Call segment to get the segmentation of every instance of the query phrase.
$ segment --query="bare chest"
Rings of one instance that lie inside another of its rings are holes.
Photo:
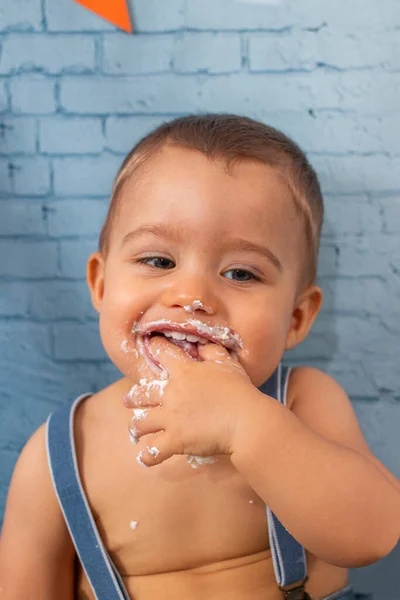
[[[121,447],[106,450],[97,448],[95,452],[87,452],[80,462],[81,476],[98,529],[111,557],[122,575],[139,575],[194,568],[210,563],[265,550],[268,546],[268,537],[265,506],[233,467],[228,457],[222,457],[214,464],[193,469],[186,461],[186,457],[174,457],[161,465],[150,468],[143,468],[135,461],[139,449],[128,442]]]

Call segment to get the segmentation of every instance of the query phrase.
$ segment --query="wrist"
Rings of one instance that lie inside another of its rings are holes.
[[[255,388],[254,393],[244,401],[244,406],[234,432],[231,445],[231,459],[233,464],[239,471],[246,467],[246,465],[254,463],[256,457],[262,457],[262,461],[266,459],[270,449],[273,449],[277,439],[276,432],[279,431],[279,423],[283,407],[278,401],[271,397],[266,395]]]

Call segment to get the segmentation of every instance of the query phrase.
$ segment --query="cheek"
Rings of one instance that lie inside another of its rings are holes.
[[[140,297],[123,292],[118,294],[114,293],[105,293],[100,311],[99,322],[99,326],[101,339],[107,353],[113,362],[120,361],[122,356],[131,354],[134,348],[132,336],[132,328],[135,321],[139,319],[144,310],[140,303]]]
[[[281,360],[284,353],[288,328],[287,318],[276,314],[273,316],[265,316],[247,329],[246,334],[243,330],[243,338],[245,347],[247,351],[241,353],[240,360],[250,378],[257,387],[267,379],[275,369]]]

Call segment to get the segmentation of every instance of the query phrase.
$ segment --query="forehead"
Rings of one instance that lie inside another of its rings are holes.
[[[165,147],[155,155],[149,158],[124,185],[120,200],[119,214],[115,224],[117,236],[124,235],[128,227],[152,220],[184,223],[189,231],[201,229],[211,237],[238,230],[245,234],[250,232],[263,234],[267,231],[274,237],[278,231],[297,225],[299,220],[294,207],[294,201],[281,173],[277,169],[256,161],[246,159],[238,161],[228,170],[225,160],[219,159],[209,159],[198,151],[174,147]]]

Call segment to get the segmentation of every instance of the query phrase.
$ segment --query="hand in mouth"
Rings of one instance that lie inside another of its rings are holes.
[[[138,345],[150,362],[160,369],[162,369],[161,365],[150,349],[150,341],[152,337],[159,336],[163,336],[171,343],[183,349],[188,356],[194,360],[201,360],[199,357],[199,346],[212,342],[220,345],[224,347],[236,358],[238,349],[243,348],[243,343],[239,336],[229,327],[217,325],[209,325],[198,320],[189,320],[182,323],[178,323],[167,319],[161,319],[144,324],[134,323],[132,332],[137,338]]]

